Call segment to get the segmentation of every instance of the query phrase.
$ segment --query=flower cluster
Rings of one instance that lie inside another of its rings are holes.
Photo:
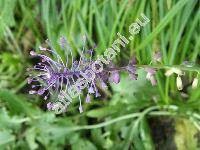
[[[99,85],[103,89],[107,89],[107,82],[116,83],[116,84],[120,82],[120,77],[119,73],[120,69],[115,67],[115,66],[111,61],[105,66],[101,72],[95,72],[95,77],[90,73],[91,67],[94,63],[93,58],[92,60],[95,47],[91,49],[87,50],[85,48],[85,44],[81,52],[80,51],[80,56],[79,60],[75,60],[72,53],[72,50],[66,38],[62,36],[59,41],[61,49],[65,52],[66,56],[65,60],[55,51],[57,50],[45,48],[41,46],[39,47],[40,53],[36,53],[35,51],[31,51],[30,55],[34,57],[38,57],[42,60],[36,64],[33,68],[29,68],[26,70],[30,72],[28,79],[28,84],[31,84],[32,90],[29,91],[30,94],[37,94],[43,96],[46,101],[50,97],[59,100],[59,103],[48,102],[47,107],[50,110],[55,110],[61,103],[65,103],[65,107],[69,105],[77,92],[78,94],[80,104],[79,107],[79,111],[82,112],[83,110],[82,106],[82,102],[80,94],[83,90],[82,86],[87,87],[87,95],[84,102],[89,103],[91,100],[89,95],[93,94],[97,97],[101,96],[98,87]],[[137,60],[132,60],[129,64],[125,69],[129,72],[131,78],[135,79],[137,78],[135,65]],[[87,79],[90,79],[90,82],[85,83],[82,79],[87,75]],[[79,88],[74,90],[73,88],[76,83],[80,83],[76,86]],[[51,43],[47,40],[47,44],[52,48]],[[86,39],[83,37],[83,42],[84,44]],[[97,64],[96,68],[100,67]],[[68,101],[63,100],[67,99]]]
[[[146,79],[150,81],[153,86],[157,84],[155,76],[157,70],[163,68],[154,67],[146,65],[138,65],[135,56],[130,60],[128,65],[123,67],[116,67],[112,62],[110,58],[115,56],[116,52],[111,48],[106,51],[107,60],[100,56],[98,57],[97,61],[93,61],[93,54],[95,49],[95,45],[92,49],[86,50],[86,38],[84,35],[83,40],[84,45],[81,51],[79,51],[80,55],[79,59],[74,59],[72,49],[69,44],[65,37],[61,37],[59,43],[63,53],[66,55],[64,59],[54,50],[50,41],[46,41],[51,49],[45,48],[41,46],[39,47],[40,53],[36,53],[35,51],[31,51],[30,55],[34,57],[39,57],[40,61],[32,68],[27,69],[30,73],[28,80],[28,84],[31,84],[32,90],[29,91],[30,94],[37,94],[43,96],[44,100],[51,99],[51,100],[47,105],[48,110],[54,110],[58,113],[65,112],[68,106],[72,101],[72,99],[78,97],[79,101],[79,111],[83,113],[81,94],[86,92],[85,103],[91,103],[91,94],[93,94],[97,97],[101,96],[99,88],[106,90],[108,82],[118,84],[120,81],[120,71],[125,71],[129,73],[129,78],[136,81],[138,76],[136,72],[138,68],[143,68],[147,72]],[[169,76],[173,74],[177,74],[177,86],[180,91],[183,87],[181,77],[183,74],[181,70],[176,68],[172,67],[164,75]],[[154,64],[161,63],[162,59],[161,60],[162,56],[160,52],[158,52],[153,55],[153,60]],[[198,77],[196,77],[193,82],[192,87],[196,88],[198,84]]]
[[[178,90],[182,90],[183,89],[183,85],[181,77],[182,76],[185,74],[182,70],[174,67],[170,68],[170,69],[166,71],[165,75],[168,77],[172,75],[172,74],[176,74],[177,75],[176,79],[176,83]],[[193,89],[197,88],[198,84],[198,77],[199,73],[197,73],[197,76],[193,79],[192,86]]]
[[[65,91],[71,87],[80,76],[80,71],[83,70],[87,69],[87,68],[91,63],[91,61],[93,50],[89,50],[87,51],[83,50],[80,56],[80,57],[79,61],[74,60],[71,48],[66,39],[67,38],[61,37],[60,40],[60,46],[62,50],[66,53],[66,58],[64,61],[61,57],[55,50],[44,48],[40,46],[39,48],[41,52],[48,52],[56,59],[54,60],[48,56],[43,54],[39,54],[33,51],[30,52],[30,55],[35,57],[39,57],[41,58],[41,62],[37,63],[33,68],[28,68],[27,70],[32,72],[29,78],[28,79],[28,83],[33,85],[32,86],[33,90],[28,91],[30,94],[34,94],[43,95],[45,100],[51,95],[51,96],[55,96],[61,100],[67,97],[67,96],[64,91]],[[89,91],[90,93],[92,88],[96,89],[96,93],[98,93],[96,86],[94,81],[90,86]],[[47,107],[49,108],[47,109],[53,109],[54,107],[52,103],[48,103]],[[83,55],[87,53],[90,55],[88,59]],[[48,45],[52,48],[51,43],[47,40]]]

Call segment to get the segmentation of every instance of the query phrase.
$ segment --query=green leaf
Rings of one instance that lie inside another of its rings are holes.
[[[11,27],[15,25],[14,13],[14,9],[16,4],[16,0],[1,0],[0,5],[0,37],[1,37],[3,33],[4,32],[1,32],[5,30],[5,26],[11,26]]]
[[[33,150],[38,148],[38,144],[36,142],[36,138],[37,134],[36,136],[36,131],[35,127],[33,127],[31,128],[26,131],[26,135],[25,135],[27,143],[28,143],[30,149]]]
[[[97,145],[99,147],[103,147],[103,146],[105,142],[105,138],[101,135],[103,134],[101,129],[94,129],[89,132],[91,132],[92,140],[96,146]]]
[[[96,118],[102,118],[107,116],[117,111],[115,110],[111,107],[102,107],[104,108],[95,109],[88,112],[87,113],[88,118],[89,117]]]
[[[112,84],[112,88],[115,93],[119,93],[123,95],[129,96],[133,96],[134,93],[139,92],[140,88],[143,88],[146,84],[147,82],[145,77],[146,73],[145,73],[144,69],[140,69],[137,71],[138,75],[138,79],[136,80],[130,80],[130,78],[125,74],[121,74],[120,77],[120,83],[116,84]]]
[[[72,150],[81,150],[79,149],[84,150],[97,150],[97,149],[94,144],[93,144],[88,140],[81,140],[80,138],[80,140],[73,144],[72,146]]]
[[[10,133],[10,132],[6,130],[4,131],[0,131],[0,147],[10,143],[11,141],[12,143],[15,139],[15,136]]]
[[[153,99],[153,96],[157,96],[158,94],[156,89],[157,87],[152,86],[149,81],[146,80],[146,72],[143,70],[145,69],[141,69],[137,70],[138,75],[138,79],[136,80],[130,80],[130,78],[125,74],[120,75],[120,83],[114,85],[113,83],[112,88],[114,92],[115,93],[111,102],[110,101],[111,105],[123,104],[127,104],[128,106],[127,105],[127,109],[129,108],[131,109],[139,107],[143,107],[147,105],[149,105],[150,100]],[[129,104],[131,104],[133,105],[128,105]]]
[[[24,100],[24,98],[12,93],[11,91],[7,90],[1,90],[0,93],[0,101],[6,102],[9,109],[13,114],[18,113],[18,114],[23,113],[29,115],[27,116],[32,116],[37,114],[37,115],[41,112],[38,109],[34,108],[29,104],[31,103],[29,103]]]
[[[22,123],[29,120],[28,118],[24,118],[21,116],[11,116],[13,117],[9,116],[9,115],[5,108],[1,109],[0,110],[0,123],[1,121],[0,125],[0,129],[5,129],[9,128],[10,129],[14,129],[19,128]]]
[[[141,50],[142,49],[149,44],[149,42],[153,40],[163,29],[173,18],[187,3],[188,2],[190,1],[188,0],[181,0],[177,2],[176,5],[173,6],[173,7],[160,22],[157,26],[146,38],[141,41],[144,41],[135,48],[139,50]]]
[[[145,149],[148,150],[153,150],[155,149],[153,144],[153,140],[152,140],[149,126],[145,116],[144,116],[141,121],[140,124],[140,136],[143,143]]]

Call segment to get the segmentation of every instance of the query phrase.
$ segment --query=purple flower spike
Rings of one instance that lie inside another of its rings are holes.
[[[86,103],[90,103],[91,102],[90,95],[88,93],[85,100]]]
[[[39,47],[40,51],[37,53],[33,51],[30,52],[31,56],[38,57],[40,61],[32,68],[26,70],[31,74],[28,78],[28,84],[32,84],[32,90],[28,93],[33,94],[37,94],[41,96],[46,100],[49,98],[60,100],[60,98],[64,99],[64,97],[68,100],[74,98],[68,91],[73,85],[77,86],[77,90],[79,98],[80,103],[79,108],[80,113],[84,112],[81,103],[80,94],[81,90],[85,91],[84,88],[88,87],[88,93],[85,99],[85,102],[88,103],[91,101],[90,94],[95,94],[96,98],[97,97],[101,96],[98,90],[98,86],[96,85],[101,85],[102,90],[107,88],[106,82],[109,81],[112,83],[118,84],[120,81],[120,76],[119,72],[124,70],[128,72],[131,79],[136,80],[138,76],[137,72],[136,63],[136,58],[134,57],[132,58],[127,66],[117,68],[113,63],[105,59],[107,57],[97,57],[102,64],[103,65],[99,65],[100,69],[98,67],[94,65],[96,61],[92,59],[94,52],[94,48],[87,50],[82,47],[82,51],[78,51],[80,55],[79,60],[74,59],[71,47],[65,37],[61,37],[59,42],[62,50],[62,54],[65,54],[65,58],[61,57],[56,51],[52,45],[49,40],[46,41],[50,48],[51,49]],[[152,85],[156,85],[156,81],[154,75],[156,71],[151,69],[147,68],[147,79],[151,81]],[[56,110],[60,102],[54,103],[48,103],[47,106],[49,110]],[[83,37],[84,47],[86,44],[87,40]],[[78,85],[76,81],[79,81],[79,78],[82,84]],[[62,96],[63,91],[66,92],[66,96]],[[155,58],[159,60],[159,53]],[[84,78],[88,82],[82,82]],[[64,104],[69,105],[69,101]],[[96,72],[93,67],[96,67]],[[97,70],[102,70],[98,72]]]
[[[120,81],[120,76],[118,71],[114,71],[112,72],[111,73],[111,74],[109,78],[109,81],[112,83],[116,83],[117,85]]]

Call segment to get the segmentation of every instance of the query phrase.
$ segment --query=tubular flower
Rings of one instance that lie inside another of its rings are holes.
[[[51,102],[50,102],[48,103],[47,104],[47,109],[50,110],[54,107],[53,106]]]
[[[156,70],[152,68],[145,68],[146,73],[147,71],[146,79],[152,82],[151,83],[154,87],[157,83],[157,82],[154,76],[156,74]]]
[[[156,62],[161,62],[162,60],[162,55],[160,51],[158,51],[154,53],[153,56],[153,61]]]
[[[117,71],[113,71],[110,76],[109,81],[112,83],[116,83],[117,85],[120,81],[120,79],[119,72]],[[104,86],[105,88],[105,85]]]
[[[182,90],[183,88],[183,86],[182,81],[180,76],[178,74],[176,81],[177,86],[178,90]]]
[[[192,88],[195,89],[197,88],[198,84],[198,77],[195,77],[192,83]]]
[[[170,76],[174,73],[178,75],[183,75],[182,71],[180,69],[176,68],[172,68],[168,70],[167,70],[165,74],[165,76],[169,77]]]
[[[130,79],[135,80],[137,80],[138,74],[137,76],[136,69],[136,65],[135,67],[136,63],[136,59],[134,56],[130,61],[127,67],[126,68],[126,69],[129,74]]]
[[[90,103],[90,95],[88,93],[85,100],[86,103]]]
[[[168,70],[167,70],[165,74],[165,76],[169,77],[170,76],[173,74],[176,74],[177,75],[176,82],[176,83],[178,90],[182,90],[183,88],[183,84],[181,78],[182,74],[183,76],[184,74],[180,69],[176,68],[172,68]]]

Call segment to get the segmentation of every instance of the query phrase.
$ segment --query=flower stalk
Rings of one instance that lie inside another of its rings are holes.
[[[108,82],[114,83],[116,84],[120,83],[120,72],[122,71],[128,73],[131,80],[137,80],[138,76],[137,69],[143,69],[147,72],[146,79],[150,81],[153,86],[155,86],[157,82],[154,76],[158,70],[167,70],[165,74],[168,77],[173,74],[177,74],[177,84],[178,90],[182,90],[183,86],[182,81],[180,76],[184,75],[184,72],[187,71],[200,73],[200,67],[196,66],[186,65],[162,65],[161,52],[156,52],[153,56],[152,60],[153,64],[147,65],[142,65],[138,64],[135,57],[131,58],[129,62],[126,66],[117,67],[112,63],[111,58],[111,54],[113,57],[113,51],[106,51],[107,60],[101,56],[98,60],[94,61],[93,59],[93,54],[94,48],[87,50],[85,48],[86,40],[84,36],[83,39],[84,46],[80,54],[79,60],[75,60],[73,56],[71,48],[67,42],[66,38],[62,37],[60,39],[60,47],[67,55],[65,61],[55,50],[51,50],[47,48],[39,47],[41,53],[37,53],[33,51],[29,52],[31,56],[40,58],[42,62],[39,62],[32,68],[27,69],[30,73],[28,80],[28,84],[32,84],[32,89],[28,92],[31,94],[37,94],[44,97],[45,100],[49,99],[51,96],[58,101],[55,103],[48,103],[46,107],[50,110],[54,110],[58,113],[65,112],[66,108],[71,103],[73,98],[78,97],[79,101],[79,108],[80,114],[84,109],[82,103],[81,97],[80,95],[86,87],[87,95],[84,102],[89,104],[91,101],[90,97],[92,93],[97,97],[101,97],[101,93],[99,91],[99,84],[101,89],[106,90]],[[195,78],[192,85],[193,88],[196,88],[198,84],[198,80],[199,79]],[[49,55],[42,54],[44,53],[48,53],[56,58],[56,60],[52,59]],[[51,47],[52,44],[47,39],[47,44]],[[68,61],[71,60],[71,63]]]

